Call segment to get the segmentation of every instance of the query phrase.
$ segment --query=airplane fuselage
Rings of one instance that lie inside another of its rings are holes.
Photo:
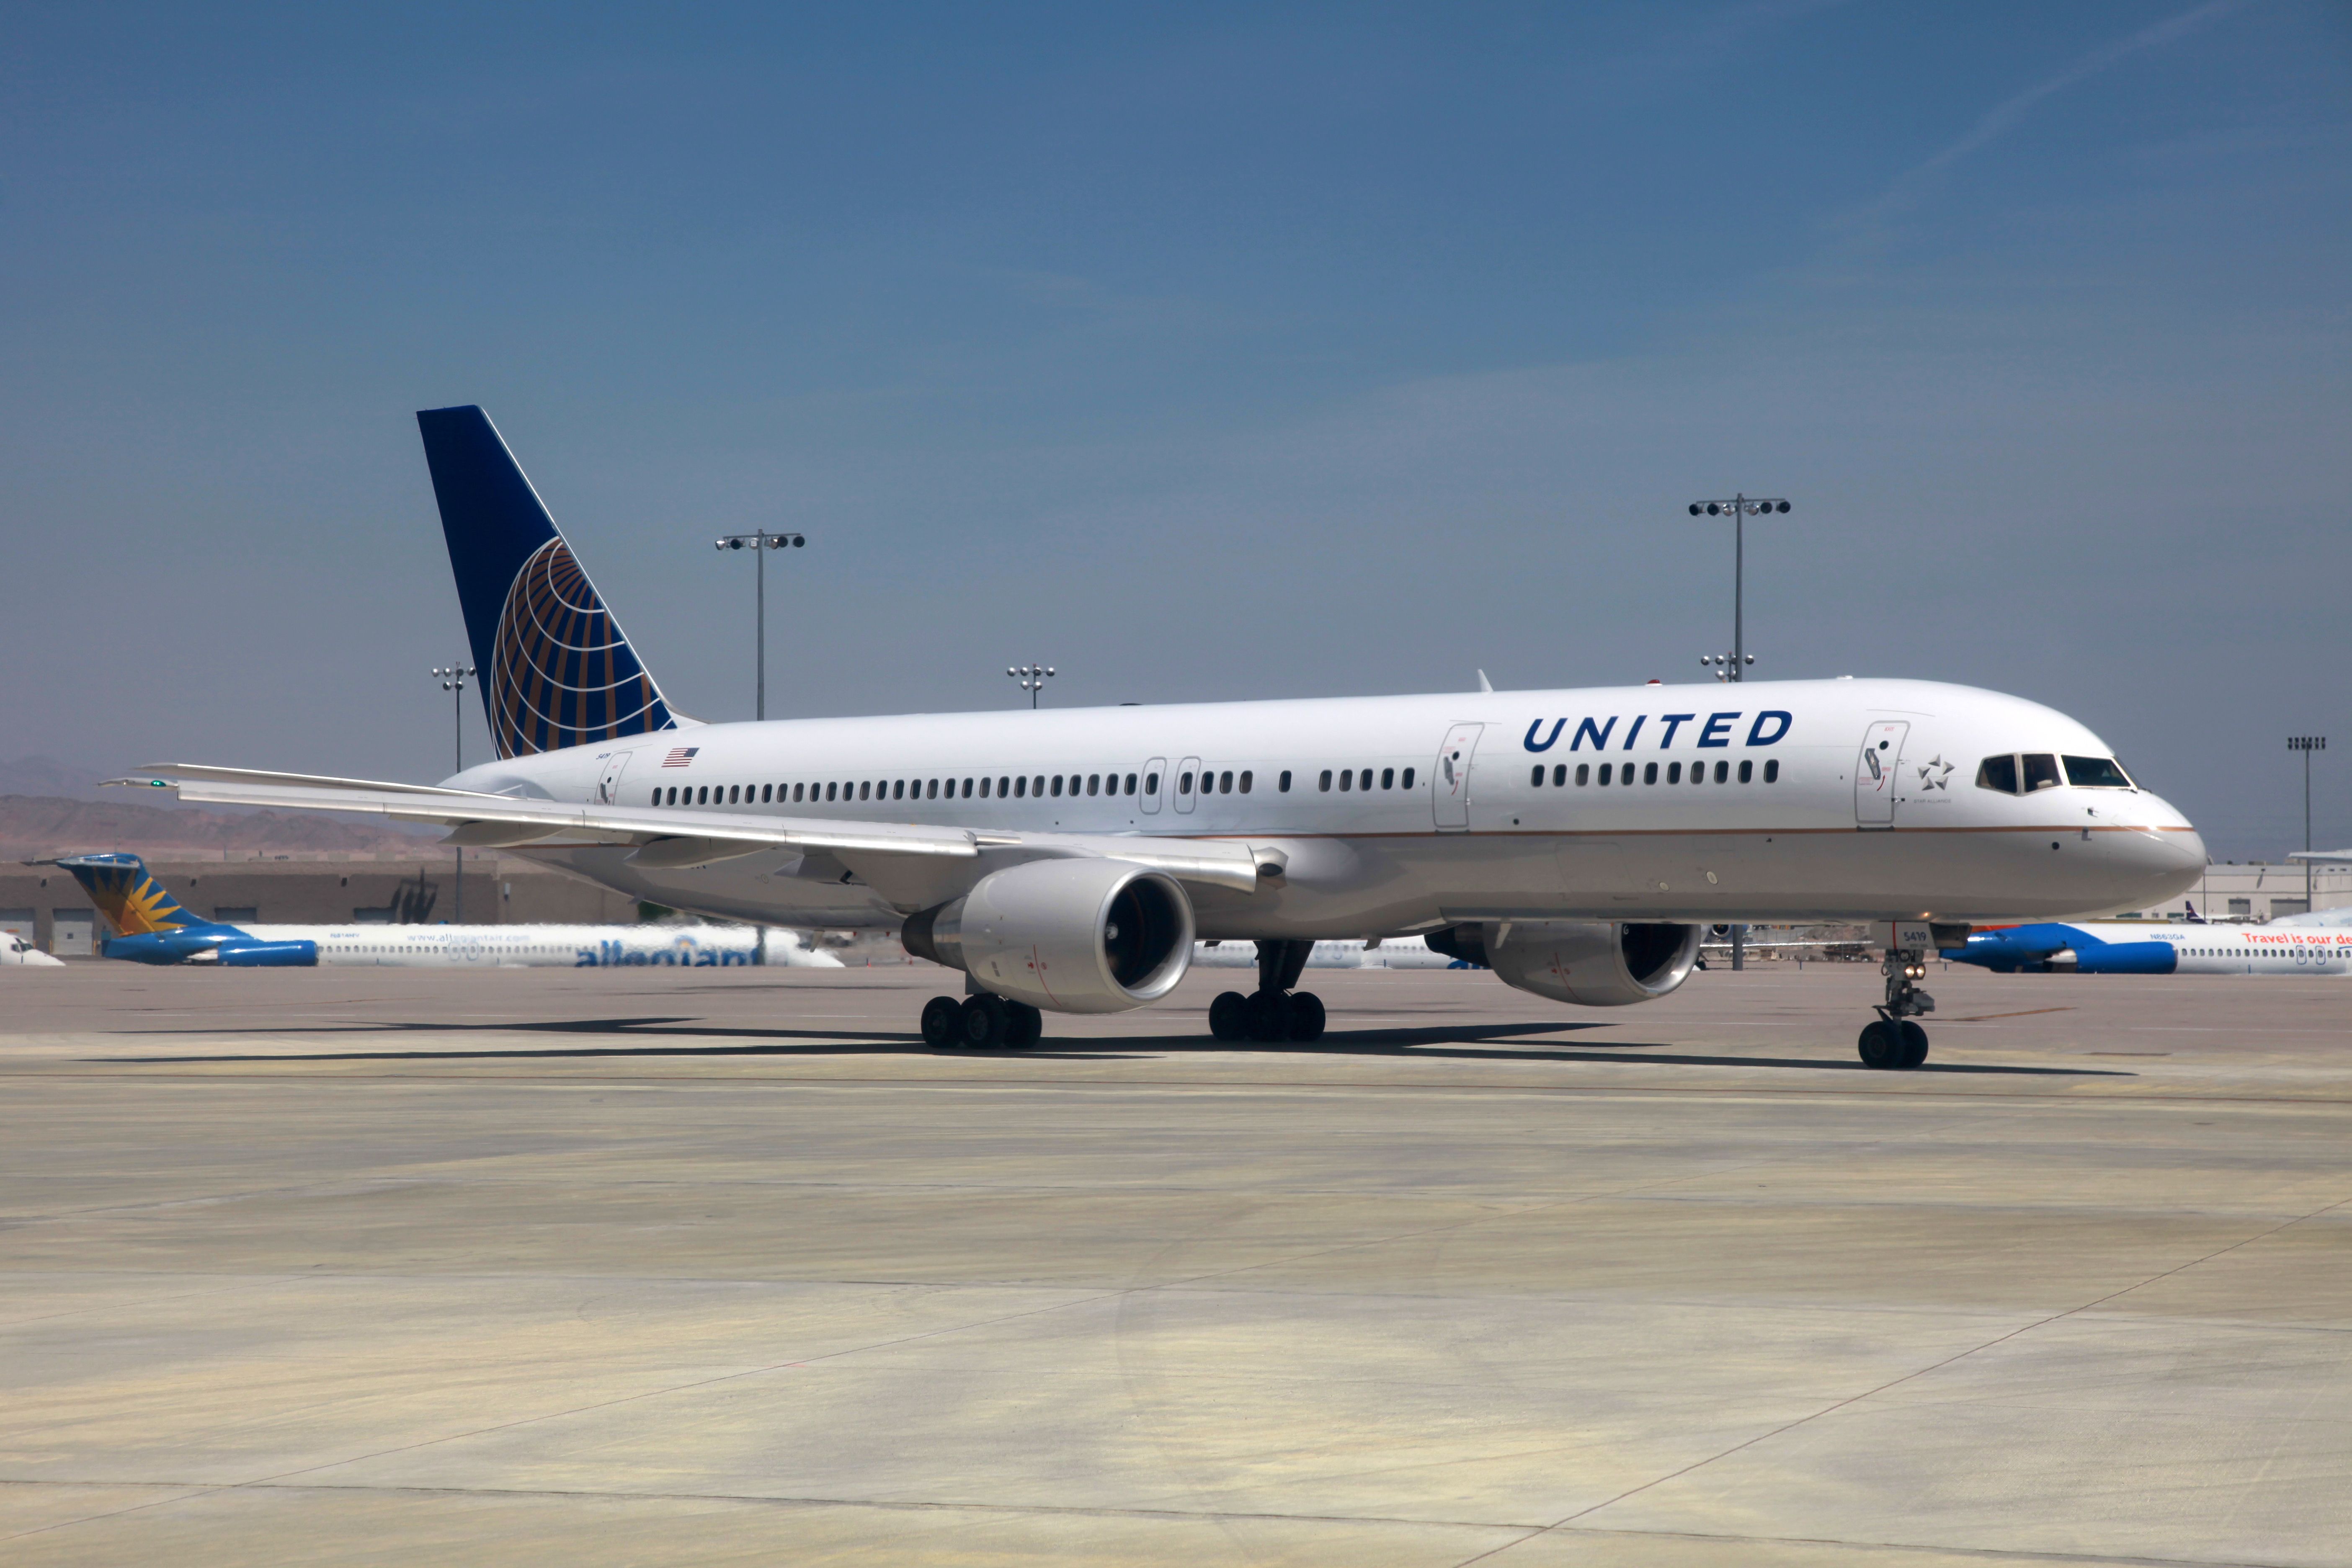
[[[680,729],[481,764],[446,781],[450,787],[673,811],[684,836],[699,812],[1109,836],[1127,835],[1244,841],[1265,870],[1255,891],[1198,887],[1194,911],[1202,939],[1308,939],[1397,933],[1472,920],[1589,919],[1622,921],[2054,918],[2150,904],[2192,887],[2206,860],[2201,842],[2179,812],[2130,782],[2082,784],[2113,752],[2078,721],[2033,702],[1961,686],[1906,680],[1838,679],[725,723]],[[958,863],[772,847],[693,868],[648,868],[619,840],[513,849],[649,901],[723,916],[803,925],[887,926],[962,891],[976,876],[1027,858],[1018,847]]]

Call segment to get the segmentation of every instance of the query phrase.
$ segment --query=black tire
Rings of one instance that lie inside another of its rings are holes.
[[[1858,1037],[1858,1054],[1865,1068],[1881,1070],[1893,1069],[1899,1058],[1901,1047],[1899,1037],[1894,1027],[1882,1018],[1865,1026]]]
[[[934,997],[924,1005],[919,1026],[926,1044],[935,1048],[950,1048],[960,1043],[961,1005],[958,998],[941,995]]]
[[[1924,1027],[1906,1018],[1900,1026],[1900,1042],[1898,1058],[1895,1065],[1898,1070],[1914,1070],[1925,1064],[1929,1053],[1928,1038]]]
[[[1005,1005],[1007,1016],[1006,1046],[1013,1047],[1024,1047],[1034,1045],[1042,1037],[1043,1021],[1041,1010],[1030,1005],[1008,1001]]]
[[[1310,993],[1300,992],[1292,994],[1289,1038],[1295,1042],[1304,1043],[1318,1040],[1322,1037],[1326,1025],[1326,1009],[1318,997]]]
[[[1288,1041],[1291,1012],[1289,996],[1281,991],[1259,990],[1250,994],[1245,1002],[1248,1036],[1255,1042],[1274,1043]]]
[[[1006,1042],[1009,1022],[1004,1001],[993,994],[983,994],[966,998],[961,1008],[961,1042],[969,1048],[989,1048],[1000,1047]]]
[[[1247,999],[1236,991],[1219,994],[1210,1005],[1208,1018],[1213,1036],[1219,1040],[1236,1041],[1247,1038],[1248,1032]]]

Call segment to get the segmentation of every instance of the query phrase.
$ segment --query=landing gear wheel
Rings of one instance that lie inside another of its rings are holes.
[[[985,1048],[1002,1046],[1006,1042],[1009,1022],[1005,1002],[993,994],[984,994],[965,998],[960,1010],[961,1041],[969,1048]]]
[[[1208,1018],[1213,1036],[1219,1040],[1236,1041],[1247,1038],[1249,1032],[1247,998],[1236,992],[1227,992],[1219,994],[1210,1005]]]
[[[1262,989],[1252,994],[1245,1002],[1248,1037],[1262,1044],[1282,1042],[1290,1039],[1291,998],[1284,992]]]
[[[1291,994],[1289,1038],[1295,1042],[1306,1043],[1319,1039],[1324,1032],[1326,1022],[1326,1009],[1318,997],[1310,993],[1300,992]]]
[[[1005,1045],[1012,1047],[1024,1047],[1035,1044],[1042,1036],[1042,1012],[1037,1008],[1026,1004],[1007,1001],[1005,1005],[1007,1026],[1004,1040]]]
[[[935,1048],[949,1048],[959,1043],[961,1032],[961,1003],[956,998],[943,995],[932,998],[925,1005],[920,1016],[920,1030],[926,1044]]]
[[[1906,1019],[1900,1026],[1900,1043],[1897,1059],[1893,1065],[1898,1070],[1913,1070],[1923,1065],[1927,1058],[1929,1047],[1927,1032],[1915,1022]]]
[[[1876,1020],[1863,1027],[1858,1039],[1858,1053],[1864,1066],[1872,1069],[1891,1070],[1896,1066],[1901,1049],[1901,1042],[1895,1027],[1884,1020]]]

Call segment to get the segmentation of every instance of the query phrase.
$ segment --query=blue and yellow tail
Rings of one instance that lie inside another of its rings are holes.
[[[664,697],[562,537],[546,509],[483,410],[468,405],[418,412],[417,416],[494,742],[500,758],[550,751],[678,727]]]
[[[202,920],[188,911],[153,879],[137,855],[111,851],[63,858],[56,863],[70,872],[90,898],[96,910],[116,938],[212,926],[215,922]]]

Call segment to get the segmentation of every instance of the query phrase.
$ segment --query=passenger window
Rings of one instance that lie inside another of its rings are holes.
[[[793,787],[793,799],[795,804],[803,803],[803,784],[796,783]]]
[[[1059,797],[1063,792],[1063,775],[1052,775],[1050,781],[1051,795],[1055,797]]]
[[[709,804],[709,786],[700,786],[696,790],[689,792],[689,804],[697,804],[705,805]]]
[[[1318,789],[1324,792],[1328,792],[1332,786],[1333,775],[1331,770],[1323,770],[1319,775]]]
[[[1567,765],[1563,763],[1553,766],[1551,782],[1554,787],[1564,786],[1567,781]],[[1410,783],[1408,778],[1408,788]]]
[[[1382,769],[1381,779],[1381,786],[1384,791],[1392,788],[1394,784],[1394,768]]]
[[[1124,782],[1124,794],[1130,796],[1136,795],[1138,790],[1138,777],[1134,774],[1126,774]]]
[[[1541,764],[1536,764],[1531,771],[1531,787],[1539,787],[1544,784],[1545,767]]]
[[[1292,773],[1288,770],[1284,770],[1278,776],[1278,793],[1286,793],[1290,791],[1292,780]]]
[[[727,793],[727,804],[737,804],[738,786],[729,786]]]
[[[1360,777],[1360,788],[1368,791],[1373,787],[1373,770],[1367,768],[1361,771]]]
[[[1977,787],[2014,795],[2019,794],[2016,758],[2011,754],[1986,757],[1980,763],[1976,781]]]
[[[1234,776],[1230,770],[1220,773],[1219,794],[1232,794],[1234,789]]]
[[[1090,796],[1099,795],[1100,774],[1089,774],[1087,778],[1087,794]]]
[[[1014,794],[1017,798],[1025,796],[1027,786],[1027,779],[1024,777],[1014,779]]]
[[[1575,783],[1579,787],[1587,786],[1590,772],[1590,764],[1579,763],[1575,771]]]
[[[1188,772],[1180,775],[1178,782],[1177,795],[1185,795],[1192,794],[1193,775]]]
[[[1408,767],[1403,770],[1399,787],[1408,790],[1412,789],[1415,771],[1412,767]]]
[[[2067,783],[2077,787],[2098,787],[2128,788],[2135,786],[2114,759],[2067,755],[2063,758]]]
[[[972,778],[967,777],[962,782],[962,798],[972,798],[973,793],[974,782]]]
[[[1727,782],[1728,774],[1728,763],[1725,761],[1717,761],[1714,765],[1714,782],[1719,784]]]
[[[1656,784],[1660,769],[1655,762],[1645,764],[1643,771],[1643,782],[1645,785]]]
[[[771,803],[772,786],[769,784],[761,784],[761,798],[762,804]]]
[[[824,799],[828,802],[833,802],[835,798],[836,785],[829,781],[824,787]]]
[[[1752,782],[1753,773],[1753,760],[1743,759],[1738,765],[1738,781],[1744,784]]]
[[[1012,781],[1001,775],[996,782],[996,794],[998,798],[1003,798],[1007,793],[1007,786]]]
[[[1600,768],[1598,777],[1598,784],[1602,786],[1610,785],[1612,781],[1614,765],[1611,763],[1602,763]]]
[[[1255,773],[1251,771],[1243,771],[1239,776],[1239,785],[1240,793],[1246,794],[1251,793]]]
[[[1682,779],[1682,763],[1678,761],[1668,763],[1665,782],[1669,784],[1678,784]]]
[[[2025,794],[2057,785],[2061,783],[2056,756],[2045,753],[2030,753],[2023,756],[2023,782]]]
[[[1342,792],[1349,792],[1353,788],[1354,773],[1352,770],[1342,770],[1339,773],[1339,787]]]
[[[1634,784],[1636,770],[1634,765],[1629,763],[1622,765],[1620,771],[1620,784],[1628,786]]]
[[[1767,760],[1764,772],[1764,782],[1770,784],[1777,783],[1780,772],[1780,764],[1778,759]]]
[[[1143,792],[1147,795],[1156,796],[1159,792],[1160,775],[1153,773],[1147,775]]]

